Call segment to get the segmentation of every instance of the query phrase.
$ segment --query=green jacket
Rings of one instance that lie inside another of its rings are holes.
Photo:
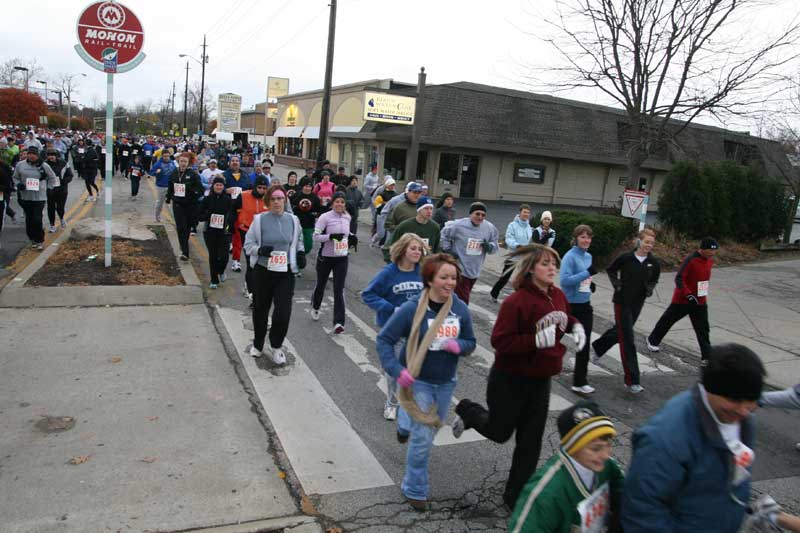
[[[421,224],[417,222],[416,217],[408,219],[400,223],[393,232],[391,240],[388,244],[389,248],[403,235],[407,233],[413,233],[426,240],[432,254],[440,252],[440,229],[438,224],[431,219],[426,224]]]
[[[509,533],[572,533],[581,531],[581,517],[577,506],[608,482],[610,502],[608,531],[619,529],[613,525],[619,523],[619,512],[624,480],[624,476],[618,464],[612,459],[607,460],[604,471],[595,474],[594,488],[587,489],[566,454],[562,449],[537,470],[526,484],[517,501],[509,523]]]

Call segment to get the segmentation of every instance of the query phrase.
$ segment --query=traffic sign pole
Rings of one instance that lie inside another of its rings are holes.
[[[106,115],[106,137],[105,142],[106,146],[105,163],[106,167],[104,188],[105,194],[105,267],[110,267],[112,263],[112,202],[113,156],[113,82],[114,74],[107,72],[107,92]]]
[[[646,216],[648,207],[649,199],[649,193],[643,198],[643,203],[641,208],[639,228],[639,232],[645,229],[646,221]]]

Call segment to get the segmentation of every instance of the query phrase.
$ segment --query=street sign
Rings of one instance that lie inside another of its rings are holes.
[[[412,97],[400,96],[383,93],[365,92],[364,99],[363,119],[366,121],[373,121],[398,124],[413,125],[416,99]]]
[[[628,218],[640,218],[641,210],[647,193],[645,192],[631,189],[625,189],[623,196],[621,215]]]
[[[118,2],[105,1],[91,3],[79,16],[77,27],[78,44],[74,47],[83,60],[97,70],[108,73],[124,73],[136,67],[146,57],[143,52],[144,36],[143,28],[138,18],[131,10]]]

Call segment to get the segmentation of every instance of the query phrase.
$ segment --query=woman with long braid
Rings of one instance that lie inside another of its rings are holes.
[[[408,448],[405,473],[401,489],[408,502],[416,511],[426,510],[429,491],[428,463],[435,433],[447,415],[456,383],[456,370],[460,356],[469,354],[474,350],[476,343],[468,307],[453,293],[460,274],[455,258],[447,254],[434,254],[424,261],[421,272],[424,288],[419,297],[405,303],[390,317],[377,338],[377,347],[383,368],[398,384],[400,405],[411,418],[410,438]],[[407,340],[400,353],[399,360],[395,352],[395,344],[403,338]]]

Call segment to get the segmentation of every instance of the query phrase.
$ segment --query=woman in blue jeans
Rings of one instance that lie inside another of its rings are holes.
[[[384,370],[398,382],[401,407],[412,417],[405,472],[401,489],[408,502],[416,511],[426,510],[429,491],[428,463],[435,433],[447,416],[456,382],[456,370],[459,358],[472,352],[476,345],[470,314],[467,307],[454,293],[460,274],[455,258],[447,254],[436,254],[426,258],[420,270],[424,289],[418,297],[405,303],[390,317],[377,338],[377,347]],[[393,346],[404,337],[406,341],[398,359]]]

